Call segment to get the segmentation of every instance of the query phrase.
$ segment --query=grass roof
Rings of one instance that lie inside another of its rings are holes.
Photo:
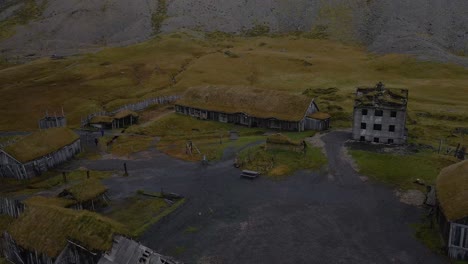
[[[176,104],[195,108],[232,114],[235,113],[244,113],[250,116],[261,118],[274,118],[287,121],[299,121],[303,119],[305,114],[308,109],[311,99],[305,96],[292,94],[273,90],[267,90],[249,87],[237,86],[204,86],[202,87],[193,87],[188,89],[182,98],[178,100]]]
[[[79,135],[67,128],[59,127],[61,128],[52,128],[35,132],[18,140],[18,141],[4,148],[5,151],[19,161],[23,163],[34,160],[48,154],[56,151],[70,144],[79,139]]]
[[[373,88],[358,88],[357,91],[355,103],[356,106],[368,106],[379,107],[384,106],[400,108],[405,108],[407,104],[408,100],[408,89],[384,88],[380,89],[376,87]]]
[[[24,201],[24,204],[27,206],[42,205],[46,205],[60,207],[64,207],[62,208],[68,207],[74,204],[76,204],[76,201],[75,201],[68,199],[52,197],[36,196],[32,196]]]
[[[439,202],[442,210],[449,221],[456,221],[468,217],[468,160],[443,168],[438,177],[436,185]]]
[[[68,193],[69,191],[76,201],[81,202],[88,201],[93,199],[104,193],[108,190],[101,182],[100,180],[94,179],[87,179],[67,189]]]
[[[93,251],[106,251],[111,249],[114,235],[120,234],[124,234],[124,227],[120,224],[112,220],[95,213],[84,210],[78,211],[54,206],[38,205],[28,206],[23,214],[9,226],[7,230],[18,244],[29,250],[36,250],[52,258],[57,257],[67,244],[67,240],[73,241]]]
[[[307,116],[313,119],[322,120],[326,120],[332,117],[331,116],[331,115],[327,113],[321,112],[317,112],[313,113]]]
[[[140,116],[135,112],[130,110],[125,109],[125,110],[120,111],[114,115],[114,118],[117,119],[125,118],[131,116],[136,117]]]
[[[91,124],[95,124],[108,123],[112,123],[114,119],[113,117],[107,116],[95,116],[88,122]]]

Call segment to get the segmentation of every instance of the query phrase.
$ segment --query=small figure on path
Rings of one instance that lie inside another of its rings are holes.
[[[98,138],[95,138],[94,141],[94,142],[97,147],[99,142]]]
[[[102,127],[100,131],[101,133],[101,137],[105,136],[104,135],[104,129]]]

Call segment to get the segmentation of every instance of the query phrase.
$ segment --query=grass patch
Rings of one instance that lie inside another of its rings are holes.
[[[158,2],[156,11],[152,14],[151,20],[154,34],[156,34],[160,33],[161,28],[164,21],[167,17],[167,5],[166,0],[157,0],[157,2]]]
[[[146,230],[146,229],[171,213],[184,203],[186,199],[181,199],[170,206],[164,199],[153,197],[145,197],[138,195],[128,199],[125,203],[115,206],[112,211],[106,214],[108,217],[125,225],[132,237],[137,237],[143,234]]]
[[[265,146],[263,145],[244,150],[239,155],[239,159],[242,165],[241,167],[245,169],[257,171],[274,178],[281,178],[284,176],[289,175],[298,170],[305,169],[318,169],[327,163],[327,159],[319,148],[308,146],[305,154],[291,151],[271,149],[272,150],[265,150]]]
[[[414,234],[416,238],[432,251],[438,254],[445,254],[444,249],[443,251],[444,243],[440,233],[437,223],[434,223],[432,229],[430,223],[430,222],[426,220],[420,223],[412,224],[410,225],[414,230]]]
[[[410,155],[386,154],[367,151],[355,150],[351,150],[350,153],[356,162],[359,168],[361,174],[365,175],[388,184],[404,189],[412,189],[420,187],[420,186],[413,183],[415,179],[422,179],[428,184],[435,184],[435,181],[441,169],[453,163],[454,161],[446,156],[442,156],[427,152],[423,152]]]
[[[15,27],[18,25],[24,25],[37,18],[41,16],[48,1],[44,0],[40,2],[33,0],[26,0],[22,2],[21,7],[14,12],[13,15],[0,22],[0,40],[8,38],[15,34]]]
[[[146,150],[151,147],[154,138],[145,136],[130,136],[122,135],[112,144],[108,150],[111,154],[122,157],[124,156],[128,156],[131,154],[139,152]]]
[[[196,233],[200,230],[198,229],[200,228],[192,226],[188,226],[184,231],[184,233],[189,234]]]

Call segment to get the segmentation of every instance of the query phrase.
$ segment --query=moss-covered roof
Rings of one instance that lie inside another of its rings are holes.
[[[23,214],[9,226],[7,230],[18,244],[29,250],[36,250],[53,258],[58,256],[67,244],[67,240],[73,241],[93,251],[106,251],[111,249],[114,235],[121,234],[125,234],[124,228],[121,224],[92,212],[84,210],[79,211],[53,206],[37,205],[28,206]]]
[[[437,196],[442,210],[449,221],[453,221],[462,219],[468,216],[468,160],[452,165],[443,169],[438,176],[436,188],[437,188]]]
[[[100,180],[96,179],[87,179],[67,189],[66,189],[73,197],[76,201],[81,202],[89,201],[95,198],[104,193],[108,190],[101,182]]]
[[[4,151],[19,161],[23,163],[31,161],[56,151],[70,144],[79,139],[79,135],[78,135],[70,129],[61,127],[62,128],[52,128],[35,132],[22,138],[16,142],[4,148]]]
[[[406,89],[386,88],[381,82],[374,87],[361,87],[357,89],[355,101],[355,106],[362,107],[382,107],[399,108],[403,109],[406,108],[408,100],[408,90]]]
[[[109,116],[95,116],[88,122],[91,124],[101,124],[103,123],[108,124],[113,122],[114,118]]]
[[[323,112],[314,112],[316,113],[309,114],[308,117],[313,119],[322,120],[326,120],[331,118],[331,115],[327,113]]]
[[[293,145],[297,146],[302,144],[302,142],[298,141],[294,141],[292,140],[288,137],[280,133],[276,133],[278,134],[275,134],[268,136],[266,142],[270,144],[280,144],[289,145]]]
[[[25,206],[44,205],[62,207],[64,208],[67,207],[77,203],[75,201],[68,199],[52,197],[36,196],[32,196],[24,201]]]
[[[299,95],[295,95],[283,92],[272,90],[267,90],[249,87],[233,86],[206,86],[202,87],[193,87],[188,89],[182,98],[175,103],[179,105],[206,110],[221,112],[229,114],[238,113],[243,113],[253,117],[264,118],[273,118],[288,121],[299,121],[303,119],[312,100],[305,96]]]
[[[125,118],[131,116],[136,117],[140,116],[135,112],[130,110],[123,110],[121,111],[120,111],[114,115],[114,118],[117,119]]]

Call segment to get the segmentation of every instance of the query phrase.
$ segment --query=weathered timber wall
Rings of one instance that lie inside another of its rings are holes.
[[[19,201],[1,197],[0,200],[0,214],[9,215],[9,216],[17,218],[24,210],[24,205],[20,202]]]

